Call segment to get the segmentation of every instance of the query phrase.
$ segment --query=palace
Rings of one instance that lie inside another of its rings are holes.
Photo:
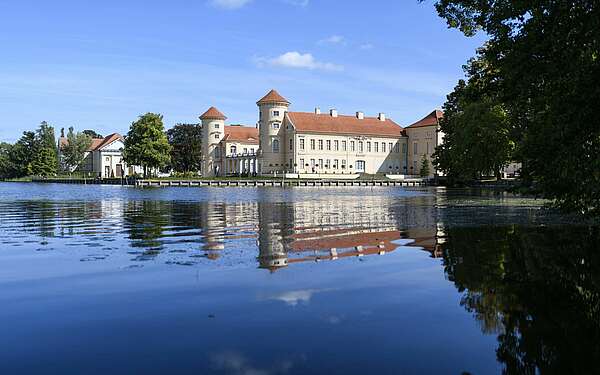
[[[380,112],[377,117],[366,117],[362,111],[351,116],[341,115],[334,109],[322,114],[318,108],[313,112],[294,112],[289,110],[290,102],[273,89],[258,101],[259,115],[257,127],[225,126],[226,116],[213,106],[200,116],[203,130],[203,176],[208,177],[239,174],[254,174],[271,175],[287,173],[307,177],[314,176],[343,178],[362,174],[403,175],[419,175],[424,158],[431,162],[433,152],[444,136],[439,130],[439,121],[443,114],[437,110],[410,126],[403,128]],[[430,175],[434,176],[436,171],[430,163]]]

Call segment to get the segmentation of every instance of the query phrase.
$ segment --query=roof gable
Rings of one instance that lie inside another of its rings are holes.
[[[443,111],[439,110],[434,110],[424,118],[409,126],[406,128],[414,128],[430,126],[437,126],[444,115]]]
[[[90,148],[91,151],[97,151],[102,149],[108,146],[116,141],[119,141],[124,142],[124,138],[119,134],[117,133],[113,133],[101,140],[99,139],[93,139],[92,141],[92,145]],[[99,141],[101,142],[96,142]]]
[[[309,132],[341,134],[365,135],[391,137],[398,137],[402,136],[402,127],[393,121],[389,119],[382,121],[374,117],[367,117],[360,119],[355,116],[347,116],[341,115],[333,118],[330,114],[318,114],[307,112],[287,112],[286,115],[298,132]]]

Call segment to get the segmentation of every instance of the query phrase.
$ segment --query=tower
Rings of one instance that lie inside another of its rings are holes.
[[[259,109],[259,140],[260,144],[259,163],[259,173],[265,174],[269,174],[276,171],[281,172],[287,169],[291,169],[291,165],[286,168],[286,159],[285,130],[283,124],[284,117],[289,108],[290,102],[279,94],[276,90],[272,90],[257,102]]]
[[[202,152],[203,156],[202,169],[202,173],[203,177],[213,177],[218,175],[221,173],[222,159],[222,151],[220,145],[221,140],[224,138],[224,131],[226,116],[214,107],[212,107],[199,117],[202,123]]]

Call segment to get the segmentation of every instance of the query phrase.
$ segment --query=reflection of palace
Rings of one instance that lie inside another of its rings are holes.
[[[297,200],[292,197],[291,202],[274,202],[268,191],[260,193],[267,195],[258,201],[227,203],[206,202],[201,204],[201,225],[204,244],[202,248],[210,259],[216,259],[232,239],[257,238],[259,267],[273,271],[296,263],[307,262],[331,261],[344,258],[386,254],[394,251],[400,246],[398,239],[414,239],[408,246],[421,247],[436,257],[441,256],[440,245],[444,237],[443,226],[437,224],[431,211],[395,204],[384,196],[366,196],[359,200],[353,196],[345,197],[341,195],[334,199]],[[407,217],[411,217],[406,227]]]

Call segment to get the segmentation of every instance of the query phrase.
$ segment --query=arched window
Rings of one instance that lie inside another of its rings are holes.
[[[279,140],[275,139],[274,139],[272,143],[272,152],[275,153],[279,153],[280,147]]]
[[[232,145],[230,148],[230,152],[233,156],[234,155],[237,153],[237,147]]]

